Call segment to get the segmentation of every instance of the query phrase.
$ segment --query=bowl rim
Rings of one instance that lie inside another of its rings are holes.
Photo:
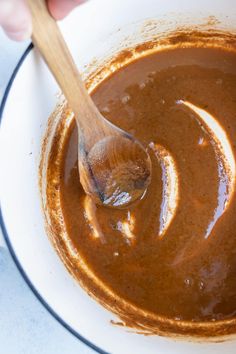
[[[29,277],[24,270],[14,250],[3,218],[2,211],[0,205],[0,225],[5,242],[12,258],[20,274],[29,288],[35,296],[44,307],[54,319],[58,322],[68,331],[83,343],[96,352],[102,354],[109,354],[109,353],[100,348],[90,341],[84,337],[78,332],[75,330],[58,315],[41,295],[34,285],[32,283]],[[11,89],[14,81],[20,69],[26,58],[33,49],[34,47],[33,43],[30,43],[21,56],[15,67],[11,76],[4,91],[2,99],[0,105],[0,127],[3,120],[3,115],[5,106]]]

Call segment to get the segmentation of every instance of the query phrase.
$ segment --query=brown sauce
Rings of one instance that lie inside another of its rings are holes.
[[[156,327],[163,331],[187,332],[191,329],[172,329],[181,322],[198,323],[236,319],[236,202],[235,185],[236,133],[236,54],[232,51],[215,48],[169,48],[140,58],[115,72],[96,87],[92,94],[93,99],[104,116],[119,127],[131,133],[146,146],[152,159],[153,170],[152,181],[144,198],[127,210],[117,210],[96,206],[85,194],[79,182],[77,154],[77,130],[73,121],[64,131],[64,138],[57,138],[50,158],[48,170],[48,194],[59,197],[59,207],[67,240],[73,249],[73,257],[58,227],[54,237],[54,242],[65,263],[75,277],[81,281],[87,291],[107,307],[120,315],[129,326],[136,322],[144,328]],[[60,162],[56,161],[55,152],[60,144],[61,149]],[[165,318],[174,322],[173,326],[165,324]],[[55,183],[55,169],[60,177]]]

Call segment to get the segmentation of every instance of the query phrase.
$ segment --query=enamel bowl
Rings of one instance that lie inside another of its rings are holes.
[[[99,353],[128,354],[150,354],[154,353],[179,354],[221,354],[223,351],[228,354],[235,354],[236,340],[232,339],[217,343],[191,341],[190,339],[178,339],[142,335],[122,327],[111,325],[111,320],[117,321],[116,317],[88,296],[75,280],[69,274],[54,250],[46,234],[39,190],[38,177],[42,140],[47,126],[48,118],[56,106],[59,90],[57,85],[35,49],[30,46],[24,54],[16,68],[5,93],[1,108],[1,138],[0,142],[1,160],[1,223],[5,239],[13,257],[21,273],[32,290],[41,302],[56,319],[79,339]],[[166,33],[180,26],[202,25],[214,28],[236,29],[236,13],[234,0],[200,0],[196,1],[180,0],[92,0],[78,8],[61,23],[63,33],[78,66],[82,72],[94,70],[96,65],[123,49],[152,38],[156,34]]]

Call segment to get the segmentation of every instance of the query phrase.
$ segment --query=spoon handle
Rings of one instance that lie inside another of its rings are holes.
[[[49,13],[45,0],[27,0],[31,12],[33,25],[33,31],[32,38],[33,42],[40,52],[59,85],[76,117],[78,123],[87,127],[93,122],[92,127],[94,127],[94,119],[98,119],[98,110],[90,97],[85,87],[81,77],[56,22]]]

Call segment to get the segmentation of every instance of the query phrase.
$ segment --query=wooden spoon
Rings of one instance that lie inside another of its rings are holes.
[[[27,0],[32,15],[33,29],[32,39],[34,43],[39,50],[63,92],[67,100],[70,107],[74,113],[79,132],[78,156],[80,177],[81,183],[86,193],[91,196],[96,203],[106,205],[112,207],[124,207],[135,201],[143,196],[150,182],[151,176],[151,162],[149,156],[139,141],[129,134],[115,126],[105,119],[101,114],[93,102],[86,89],[66,44],[63,38],[55,20],[49,14],[45,0]]]

